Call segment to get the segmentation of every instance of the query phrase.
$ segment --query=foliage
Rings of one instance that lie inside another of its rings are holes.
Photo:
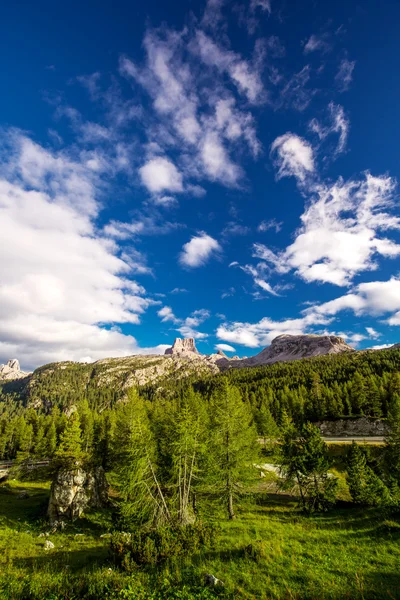
[[[213,467],[210,471],[209,478],[225,503],[227,508],[227,512],[230,519],[235,518],[234,505],[234,499],[246,490],[246,484],[254,480],[255,472],[254,465],[257,461],[259,448],[257,442],[256,430],[252,423],[251,414],[242,400],[238,389],[229,385],[226,381],[222,381],[211,399],[211,409],[212,413],[211,420],[212,434],[211,447]]]
[[[215,545],[217,529],[214,525],[197,522],[196,524],[169,526],[148,529],[144,528],[138,529],[131,533],[119,532],[114,533],[111,542],[111,551],[115,561],[126,570],[133,571],[137,566],[148,565],[157,565],[167,560],[186,555],[191,556],[198,553],[200,549],[212,549]]]
[[[361,447],[353,441],[347,457],[347,480],[351,497],[355,503],[370,506],[386,505],[390,503],[390,495],[388,490],[380,478],[375,474],[373,470],[367,463],[368,455],[366,449]]]
[[[298,431],[291,423],[284,429],[283,434],[279,460],[286,487],[298,486],[302,506],[305,511],[310,512],[327,509],[335,502],[338,482],[334,476],[328,472],[332,465],[332,461],[329,455],[327,446],[321,436],[319,429],[311,423],[307,423]]]

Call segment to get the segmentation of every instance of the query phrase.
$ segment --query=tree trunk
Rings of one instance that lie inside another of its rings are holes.
[[[232,493],[229,493],[228,496],[228,509],[229,519],[231,520],[235,519],[235,516],[233,506],[233,497]]]

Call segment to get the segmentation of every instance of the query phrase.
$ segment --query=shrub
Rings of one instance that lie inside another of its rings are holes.
[[[126,570],[131,572],[139,566],[146,565],[155,565],[179,556],[197,553],[203,547],[213,547],[217,533],[216,527],[210,524],[198,523],[184,526],[174,526],[145,529],[139,529],[132,533],[118,532],[114,533],[111,539],[111,552],[116,562]]]

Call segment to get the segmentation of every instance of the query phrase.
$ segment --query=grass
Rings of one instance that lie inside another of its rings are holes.
[[[45,482],[11,482],[0,487],[0,600],[72,600],[76,598],[136,600],[174,598],[186,599],[209,599],[215,595],[203,585],[204,574],[212,573],[225,583],[218,595],[223,598],[250,599],[364,600],[400,598],[400,526],[398,517],[355,507],[345,503],[328,513],[307,517],[300,513],[294,501],[289,497],[259,493],[238,506],[236,521],[227,521],[220,508],[212,502],[202,503],[204,516],[219,521],[223,530],[216,548],[157,568],[145,569],[129,574],[119,571],[111,561],[108,550],[108,539],[100,536],[112,528],[112,516],[109,510],[93,512],[47,538],[38,536],[49,528],[44,516],[49,494],[49,484]],[[46,552],[43,544],[49,538],[56,547]],[[26,489],[28,497],[18,497]]]

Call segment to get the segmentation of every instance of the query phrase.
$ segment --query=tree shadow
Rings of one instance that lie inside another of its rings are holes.
[[[113,562],[110,556],[108,546],[104,546],[87,549],[61,550],[56,549],[47,551],[43,549],[43,555],[38,555],[29,557],[17,558],[13,560],[13,565],[19,568],[35,571],[49,569],[52,571],[68,571],[73,573],[98,567],[113,566]]]

